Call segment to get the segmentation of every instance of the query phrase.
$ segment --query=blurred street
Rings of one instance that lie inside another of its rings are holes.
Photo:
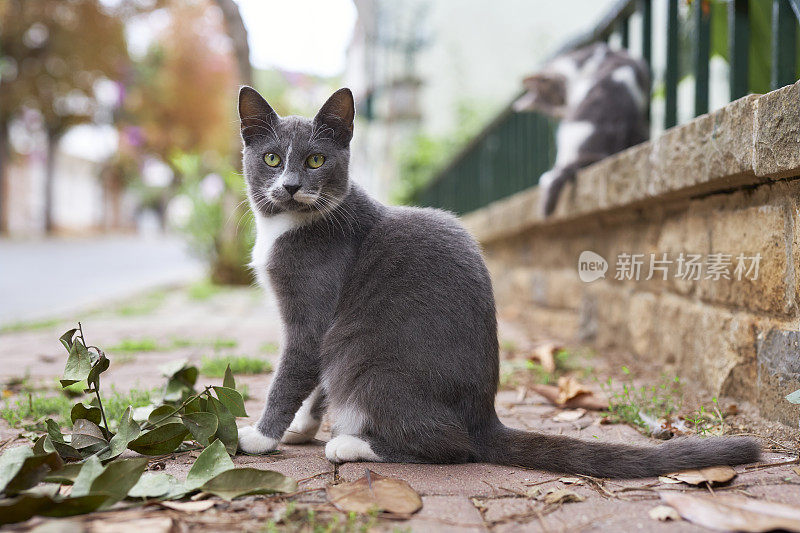
[[[172,284],[189,282],[203,276],[204,268],[201,262],[188,255],[184,241],[175,237],[151,237],[111,235],[91,238],[30,240],[24,241],[0,239],[0,326],[45,318],[58,317],[105,302],[127,297],[148,289]]]

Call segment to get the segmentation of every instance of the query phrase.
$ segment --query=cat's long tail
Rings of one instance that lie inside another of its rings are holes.
[[[741,437],[695,438],[677,438],[656,446],[636,446],[587,441],[556,435],[547,435],[523,431],[501,426],[493,436],[487,458],[491,463],[600,477],[624,478],[649,477],[682,470],[722,465],[734,465],[758,461],[760,455],[760,445],[754,439]]]

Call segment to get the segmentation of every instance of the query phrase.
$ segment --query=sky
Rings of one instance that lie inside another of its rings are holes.
[[[248,30],[252,64],[258,68],[277,68],[326,76],[338,75],[344,71],[346,50],[350,40],[357,13],[352,0],[237,0],[245,24]]]

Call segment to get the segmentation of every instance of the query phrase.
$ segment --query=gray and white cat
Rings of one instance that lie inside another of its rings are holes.
[[[600,476],[631,477],[652,475],[688,468],[753,461],[760,455],[757,443],[747,439],[676,440],[653,448],[590,442],[511,429],[501,424],[493,406],[498,383],[498,337],[492,286],[478,246],[452,215],[435,209],[383,206],[348,179],[349,144],[353,134],[354,105],[351,91],[343,88],[332,95],[314,118],[280,117],[254,89],[242,87],[239,100],[246,184],[258,231],[251,262],[261,284],[273,290],[278,300],[284,336],[280,362],[268,392],[266,405],[256,425],[239,429],[239,448],[248,453],[262,453],[276,448],[280,441],[297,444],[314,438],[326,407],[333,420],[333,437],[324,448],[331,462],[372,461],[440,463],[486,462]]]
[[[523,83],[527,91],[513,104],[516,111],[535,110],[560,119],[556,137],[557,154],[554,167],[540,177],[539,184],[542,189],[542,212],[547,217],[555,208],[560,192],[565,184],[574,178],[578,170],[608,156],[647,140],[649,136],[647,109],[649,94],[649,69],[644,61],[633,58],[624,50],[614,50],[604,43],[596,43],[559,56],[550,62],[538,73],[525,79]]]

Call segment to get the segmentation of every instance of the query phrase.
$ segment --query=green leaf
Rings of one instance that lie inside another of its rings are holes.
[[[139,479],[137,483],[128,491],[128,497],[133,498],[159,498],[164,497],[173,498],[175,495],[183,493],[182,487],[179,481],[173,476],[162,472],[156,473],[145,472]]]
[[[91,369],[91,358],[88,351],[79,340],[76,339],[71,346],[64,372],[60,381],[62,388],[86,379]]]
[[[235,379],[232,372],[231,367],[229,362],[224,373],[223,383],[223,387],[234,389],[236,389]]]
[[[89,513],[98,509],[108,498],[104,495],[94,495],[56,499],[50,496],[37,494],[24,494],[16,498],[0,501],[0,524],[8,524],[21,522],[27,520],[36,515],[42,515],[52,517],[64,517]]]
[[[13,495],[36,485],[51,471],[60,470],[63,466],[63,462],[56,452],[36,456],[29,447],[17,447],[9,450],[0,457],[0,493]]]
[[[19,446],[21,447],[12,448],[6,451],[0,458],[0,493],[4,492],[6,486],[16,475],[22,467],[25,460],[34,455],[32,450],[26,446]]]
[[[59,425],[53,420],[48,418],[46,421],[46,426],[48,435],[51,439],[53,443],[64,443],[65,441],[61,432]]]
[[[54,501],[52,506],[46,509],[42,510],[39,514],[50,517],[63,517],[79,515],[90,513],[98,509],[108,501],[108,496],[101,494],[91,494],[80,497],[69,497]]]
[[[169,405],[161,405],[152,411],[148,416],[147,423],[155,425],[163,425],[167,423],[173,423],[180,422],[180,418],[176,414],[176,407]],[[175,415],[173,416],[167,416],[169,415]]]
[[[198,396],[186,404],[184,408],[184,413],[186,414],[198,412],[208,412],[208,405],[206,399],[202,397]]]
[[[100,375],[108,369],[110,364],[109,360],[105,356],[104,354],[100,354],[99,358],[92,366],[87,378],[87,385],[93,390],[98,391]]]
[[[70,494],[75,497],[84,496],[90,493],[92,484],[97,477],[103,472],[104,468],[99,458],[95,456],[90,456],[82,465],[80,470],[75,478],[72,490]]]
[[[123,453],[128,446],[128,444],[139,436],[140,432],[140,426],[132,419],[132,408],[129,406],[121,417],[118,426],[117,433],[113,436],[109,442],[110,447],[108,451],[101,455],[101,460],[112,459]]]
[[[230,455],[235,455],[238,445],[238,430],[235,418],[223,404],[213,396],[209,395],[207,399],[209,410],[218,418],[218,426],[215,435],[224,445]]]
[[[215,386],[213,388],[217,395],[217,397],[235,417],[246,417],[248,416],[245,410],[244,401],[240,393],[236,390],[231,388]]]
[[[227,500],[231,500],[241,496],[252,494],[264,494],[281,492],[285,493],[295,491],[297,486],[295,481],[277,472],[252,468],[236,468],[236,469],[224,471],[202,485],[199,489]]]
[[[36,440],[32,449],[35,455],[41,455],[49,453],[56,451],[50,438],[49,435],[42,435]]]
[[[70,445],[77,450],[82,450],[99,444],[103,447],[107,442],[102,431],[97,424],[85,419],[77,419],[73,425],[72,436]]]
[[[182,417],[183,423],[190,432],[195,440],[202,446],[208,446],[210,438],[216,433],[218,425],[218,419],[214,414],[205,412],[188,413]]]
[[[73,338],[75,334],[78,330],[76,328],[72,328],[63,334],[59,339],[63,346],[69,351],[71,350],[73,342]]]
[[[86,419],[99,426],[101,422],[101,410],[97,407],[91,406],[87,406],[79,402],[73,406],[70,417],[73,424],[80,419]]]
[[[224,444],[219,440],[215,440],[212,444],[203,450],[194,463],[188,473],[184,484],[185,488],[189,491],[195,490],[211,479],[223,472],[235,468],[234,464],[227,452]]]
[[[143,455],[160,455],[169,453],[177,449],[189,433],[185,426],[181,423],[170,423],[157,427],[139,436],[128,444],[128,448]]]
[[[83,455],[70,445],[66,443],[59,427],[57,423],[51,419],[47,419],[46,424],[49,440],[59,455],[66,461],[83,460]]]
[[[72,463],[64,465],[60,470],[52,472],[45,477],[43,481],[47,483],[69,484],[73,484],[83,466],[83,463]]]
[[[791,403],[796,404],[800,404],[800,390],[796,390],[785,397],[785,399]]]
[[[111,462],[107,464],[101,474],[95,478],[91,485],[90,493],[94,494],[99,493],[110,495],[114,500],[118,501],[123,499],[127,496],[129,491],[136,485],[147,467],[148,459],[143,457],[135,457],[137,458],[119,459]]]

